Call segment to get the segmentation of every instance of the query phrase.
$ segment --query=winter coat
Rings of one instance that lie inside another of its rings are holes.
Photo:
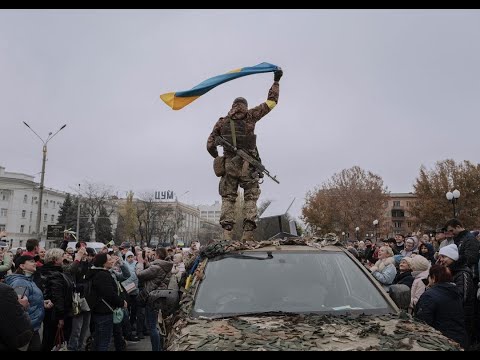
[[[411,271],[407,271],[402,273],[398,272],[397,273],[394,280],[392,284],[402,284],[407,285],[411,290],[414,279],[414,278]]]
[[[414,276],[414,280],[412,284],[411,291],[411,301],[409,309],[412,310],[414,309],[420,297],[424,292],[426,287],[422,280],[428,278],[429,274],[429,269],[426,270],[422,272],[416,271],[412,272],[412,276]]]
[[[474,283],[470,269],[464,265],[459,265],[456,262],[449,267],[452,273],[454,282],[456,285],[462,300],[465,318],[465,323],[469,331],[473,331],[475,304],[475,294]]]
[[[33,277],[21,274],[14,274],[8,275],[5,279],[5,283],[13,288],[22,287],[26,288],[25,296],[27,297],[29,302],[28,315],[30,319],[33,330],[36,331],[40,329],[43,320],[45,315],[44,303],[44,299],[42,291],[38,287],[33,281]]]
[[[389,257],[382,260],[378,260],[374,266],[378,269],[372,272],[372,274],[382,285],[386,286],[391,285],[395,278],[396,274],[396,269],[394,263],[394,257]]]
[[[125,262],[130,272],[130,276],[122,283],[124,287],[125,286],[133,283],[136,285],[136,289],[133,290],[128,294],[133,295],[138,295],[139,291],[138,286],[139,288],[139,281],[136,273],[136,269],[137,261],[133,261],[132,263],[128,263],[128,261]]]
[[[47,263],[36,271],[40,273],[42,281],[42,285],[41,289],[43,292],[45,300],[51,300],[54,305],[52,310],[54,315],[54,320],[63,320],[64,318],[73,316],[72,308],[73,296],[73,281],[70,275],[64,274],[61,266],[54,265],[53,263]]]
[[[109,270],[102,268],[92,266],[88,271],[86,277],[86,281],[92,281],[91,288],[92,293],[91,296],[91,302],[89,299],[89,306],[93,314],[111,314],[112,312],[108,306],[102,301],[102,299],[106,301],[110,307],[114,309],[116,308],[123,307],[124,301],[118,294],[118,287]]]
[[[113,268],[110,271],[112,277],[115,282],[117,288],[117,292],[120,297],[124,300],[128,302],[128,294],[124,288],[123,287],[121,283],[130,277],[130,271],[128,265],[125,261],[121,260],[120,259],[119,271]]]
[[[457,263],[467,265],[472,271],[474,278],[478,278],[478,265],[479,257],[480,243],[473,234],[466,230],[464,230],[454,237],[454,241],[458,248],[459,256]]]
[[[27,314],[18,301],[18,297],[13,288],[6,284],[0,283],[0,351],[14,350],[25,346],[29,343],[33,333],[32,326]],[[8,356],[4,355],[5,359]]]
[[[139,300],[143,302],[147,302],[148,295],[151,291],[159,289],[168,289],[169,282],[173,265],[174,263],[163,260],[157,259],[151,262],[149,267],[143,270],[144,263],[138,263],[136,272],[138,277],[139,281],[143,283],[143,288],[140,292],[139,296],[140,296]]]
[[[70,264],[63,266],[63,272],[71,275],[74,280],[75,292],[79,292],[81,297],[84,297],[84,289],[86,285],[86,275],[88,270],[91,266],[91,263],[87,261],[75,261]]]
[[[444,335],[458,342],[464,348],[467,343],[467,336],[464,321],[464,314],[461,295],[455,284],[451,283],[439,283],[428,289],[421,295],[415,310],[415,317],[425,322],[439,331]]]

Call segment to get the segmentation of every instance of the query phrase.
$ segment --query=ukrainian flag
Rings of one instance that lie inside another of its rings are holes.
[[[228,72],[228,73],[220,75],[207,79],[191,89],[186,91],[174,92],[167,93],[160,95],[160,98],[169,106],[174,110],[178,110],[181,109],[212,89],[221,84],[241,77],[259,73],[273,72],[279,69],[279,66],[264,62],[254,66],[237,69]]]

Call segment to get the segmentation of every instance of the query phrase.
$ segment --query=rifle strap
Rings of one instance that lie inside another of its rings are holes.
[[[236,139],[235,126],[233,121],[234,120],[230,118],[229,120],[230,120],[231,133],[232,137],[233,145],[236,149],[237,147]]]

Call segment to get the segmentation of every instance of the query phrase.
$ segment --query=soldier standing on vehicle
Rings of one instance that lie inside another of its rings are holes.
[[[258,159],[258,152],[256,146],[256,137],[254,133],[256,122],[271,111],[278,104],[279,90],[279,81],[284,72],[280,69],[274,72],[274,82],[269,91],[267,101],[249,110],[247,100],[241,97],[235,99],[227,116],[220,118],[215,125],[207,141],[207,151],[215,158],[214,167],[216,175],[220,177],[219,193],[222,198],[220,224],[224,230],[224,240],[232,240],[232,230],[235,223],[235,205],[239,186],[244,189],[243,230],[242,241],[254,241],[253,231],[256,227],[257,209],[257,201],[260,195],[259,178],[263,176],[245,160],[228,149],[224,148],[224,155],[220,157],[217,150],[216,137],[221,136],[237,148],[244,150]]]

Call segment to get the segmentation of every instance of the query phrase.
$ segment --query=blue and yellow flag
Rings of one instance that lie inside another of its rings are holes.
[[[229,71],[228,73],[220,75],[207,79],[191,89],[186,91],[174,92],[167,93],[160,95],[160,98],[169,106],[174,110],[178,110],[181,109],[209,91],[219,85],[224,83],[241,77],[259,73],[274,72],[280,68],[277,66],[266,62],[250,67],[246,67]]]

